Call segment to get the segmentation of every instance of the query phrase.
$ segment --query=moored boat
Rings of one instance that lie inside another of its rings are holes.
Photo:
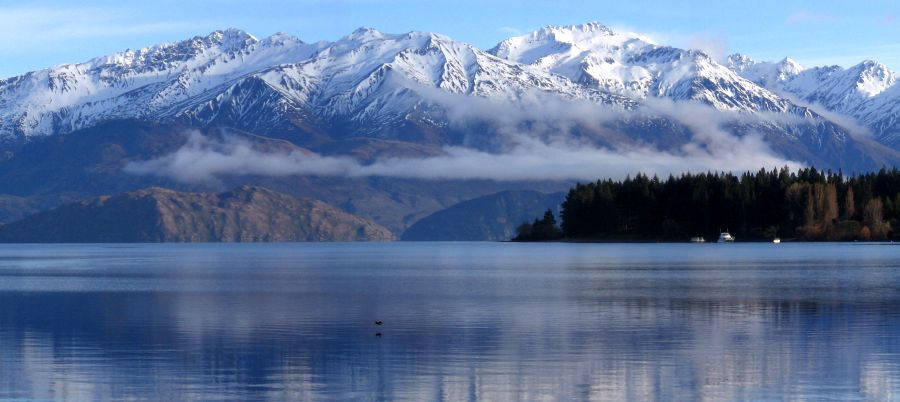
[[[735,241],[735,237],[734,237],[727,231],[723,232],[721,232],[717,242],[720,243],[730,243]]]

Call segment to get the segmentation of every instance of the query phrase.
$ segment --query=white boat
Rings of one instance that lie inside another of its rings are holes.
[[[705,243],[705,238],[701,237],[692,237],[691,240],[692,243]]]
[[[781,243],[781,239],[779,238],[774,238],[772,243],[779,244]]]
[[[719,243],[727,243],[734,242],[735,238],[726,231],[725,232],[721,232],[719,237],[717,241]]]

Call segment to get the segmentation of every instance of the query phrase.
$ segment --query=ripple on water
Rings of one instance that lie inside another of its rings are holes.
[[[0,245],[0,399],[277,399],[482,400],[766,399],[889,400],[899,394],[900,363],[900,255],[897,248],[841,244],[658,245],[455,243],[393,243],[385,244],[143,245]]]

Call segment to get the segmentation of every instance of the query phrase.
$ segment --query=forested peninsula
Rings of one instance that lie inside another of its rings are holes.
[[[516,241],[575,240],[604,241],[685,241],[696,236],[715,241],[721,231],[728,231],[742,241],[762,241],[776,238],[810,241],[894,240],[900,236],[896,228],[900,227],[900,170],[884,168],[877,172],[848,176],[841,173],[807,168],[796,171],[784,168],[739,174],[723,173],[687,173],[662,179],[641,174],[618,181],[609,179],[577,185],[569,190],[561,209],[561,223],[557,225],[555,216],[550,212],[518,227]]]

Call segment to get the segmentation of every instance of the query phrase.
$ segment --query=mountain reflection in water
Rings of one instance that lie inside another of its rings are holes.
[[[890,246],[844,244],[626,245],[465,243],[394,243],[382,244],[55,246],[1,246],[0,260],[0,399],[248,399],[503,400],[576,399],[581,400],[892,399],[900,392],[900,341],[894,336],[900,328],[900,249]],[[373,319],[386,321],[376,329]]]

